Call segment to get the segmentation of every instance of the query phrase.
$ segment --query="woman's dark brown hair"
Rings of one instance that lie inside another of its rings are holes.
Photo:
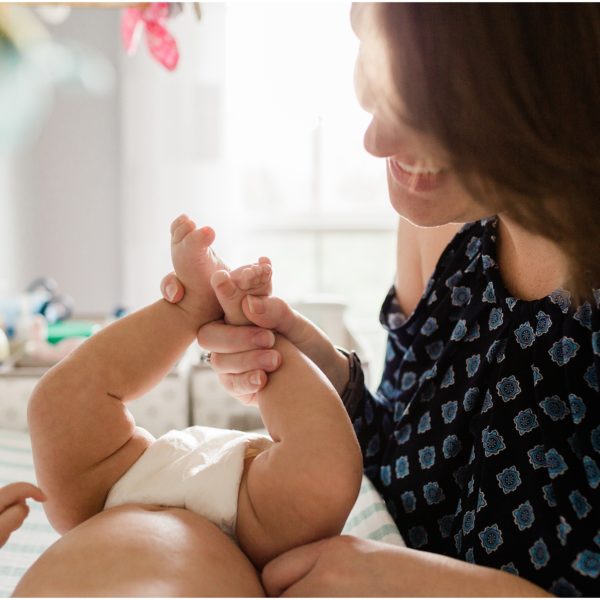
[[[592,4],[381,4],[377,6],[376,19],[383,32],[394,87],[416,129],[433,135],[449,153],[453,165],[474,197],[497,211],[505,210],[528,229],[556,241],[569,257],[571,280],[568,284],[576,299],[591,297],[591,288],[600,287],[600,5]]]

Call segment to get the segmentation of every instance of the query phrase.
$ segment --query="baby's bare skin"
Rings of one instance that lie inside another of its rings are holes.
[[[286,339],[279,336],[274,344],[284,363],[257,397],[262,416],[273,442],[262,453],[247,458],[239,489],[236,531],[237,545],[204,518],[181,509],[156,510],[154,506],[128,505],[101,512],[110,489],[155,440],[151,435],[137,427],[124,405],[157,383],[194,338],[198,327],[219,316],[220,306],[209,283],[211,279],[227,302],[226,318],[233,322],[241,320],[241,302],[246,293],[261,294],[270,291],[271,267],[265,261],[228,274],[209,247],[215,234],[208,228],[198,229],[184,216],[172,224],[172,258],[176,272],[186,287],[186,297],[177,307],[161,301],[120,320],[91,338],[41,380],[30,401],[29,415],[37,477],[48,494],[47,513],[54,527],[66,534],[34,564],[15,593],[22,595],[103,596],[254,595],[262,593],[255,569],[290,548],[339,533],[359,490],[362,461],[352,426],[334,388],[314,364]]]
[[[13,595],[19,597],[157,597],[183,597],[216,596],[242,597],[263,596],[264,592],[255,569],[236,544],[214,525],[201,516],[184,509],[167,509],[158,506],[131,504],[103,511],[67,533],[39,558],[20,581]]]

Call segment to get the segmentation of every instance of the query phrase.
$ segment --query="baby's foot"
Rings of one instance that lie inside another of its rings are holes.
[[[185,295],[183,299],[178,305],[192,315],[198,322],[198,326],[210,321],[222,318],[223,311],[210,284],[211,276],[217,271],[227,268],[210,247],[215,238],[215,232],[209,227],[204,227],[197,229],[195,223],[185,215],[181,215],[171,223],[171,255],[175,272],[185,289]]]
[[[225,314],[225,322],[234,325],[244,325],[250,323],[242,311],[241,304],[244,297],[248,294],[258,296],[271,294],[272,288],[272,269],[270,260],[262,256],[257,263],[241,267],[231,272],[220,270],[214,273],[210,280]]]

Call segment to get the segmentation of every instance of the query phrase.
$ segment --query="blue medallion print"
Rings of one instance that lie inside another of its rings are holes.
[[[446,515],[437,520],[440,532],[441,538],[448,538],[451,534],[451,532],[454,520],[454,515]]]
[[[577,321],[584,327],[591,331],[592,329],[592,309],[590,303],[586,302],[577,308],[573,318]]]
[[[473,236],[467,246],[466,255],[469,259],[473,259],[478,252],[481,246],[481,238]]]
[[[406,351],[404,356],[404,360],[407,362],[414,362],[416,361],[416,357],[413,349],[411,345]]]
[[[503,313],[501,308],[495,307],[491,309],[489,318],[488,325],[490,331],[494,330],[501,326],[503,322]]]
[[[483,269],[486,270],[492,267],[496,264],[494,260],[488,255],[483,254],[481,258],[482,258]]]
[[[409,467],[408,456],[400,456],[395,463],[395,475],[397,479],[401,479],[409,475],[410,470]]]
[[[380,438],[378,433],[373,436],[369,442],[365,453],[368,458],[375,456],[379,452],[380,446]]]
[[[558,597],[578,597],[582,595],[570,582],[563,577],[558,578],[560,579],[554,581],[549,591]]]
[[[482,406],[481,411],[481,413],[484,413],[488,411],[493,405],[492,397],[490,391],[486,389],[486,392]]]
[[[446,459],[457,456],[460,452],[462,448],[462,444],[456,435],[453,434],[448,436],[444,439],[442,448],[443,454]]]
[[[436,300],[437,302],[437,294],[435,290],[431,293],[431,294],[428,300],[427,305],[429,306],[435,302]]]
[[[428,505],[432,505],[437,504],[444,500],[445,496],[443,491],[437,482],[429,482],[423,486],[423,491],[424,497]]]
[[[451,337],[451,341],[459,341],[464,338],[467,333],[466,322],[464,319],[460,319],[456,324],[452,332]]]
[[[547,416],[553,421],[563,420],[570,412],[565,402],[556,395],[550,397],[546,397],[543,401],[539,402],[539,405]]]
[[[597,464],[594,459],[586,455],[583,458],[583,462],[584,468],[588,482],[591,488],[594,489],[598,488],[600,481],[600,470]]]
[[[544,567],[548,564],[550,557],[548,550],[543,538],[539,538],[533,545],[529,550],[530,557],[533,564],[536,570],[538,570]]]
[[[596,452],[600,453],[600,424],[598,427],[594,428],[591,432],[590,438],[591,440],[592,446]]]
[[[510,311],[512,312],[518,301],[515,298],[511,297],[507,297],[505,301]]]
[[[504,402],[514,400],[521,391],[519,382],[515,376],[511,375],[502,379],[497,383],[496,388],[498,393]]]
[[[522,531],[530,527],[533,523],[535,519],[533,508],[530,502],[526,501],[518,506],[512,513],[514,521],[519,530]]]
[[[504,494],[510,493],[516,490],[522,483],[519,472],[515,465],[506,468],[496,476],[498,483]]]
[[[405,425],[399,430],[394,431],[394,435],[397,445],[401,445],[405,443],[410,439],[412,431],[412,426],[410,423]]]
[[[474,376],[479,368],[481,360],[481,356],[478,354],[476,354],[466,359],[466,368],[467,374],[469,378]]]
[[[486,353],[486,357],[487,361],[491,364],[494,360],[498,363],[501,363],[505,358],[505,352],[507,341],[506,339],[494,341]]]
[[[427,533],[424,527],[420,526],[416,526],[409,529],[408,533],[408,537],[410,542],[411,547],[415,548],[419,548],[427,544],[428,538]]]
[[[527,453],[529,457],[529,461],[534,469],[545,468],[547,467],[545,451],[543,445],[536,445],[534,448],[530,449]]]
[[[404,415],[406,407],[406,404],[398,400],[394,406],[394,413],[393,418],[394,422],[398,422],[401,421]]]
[[[473,564],[475,563],[474,554],[474,550],[471,546],[465,553],[465,560],[470,563]]]
[[[513,562],[500,566],[500,570],[503,571],[519,576],[519,572],[518,570],[515,566]]]
[[[455,383],[455,375],[454,370],[452,366],[450,366],[446,372],[444,376],[440,385],[441,388],[444,389],[449,387]]]
[[[548,484],[544,486],[542,488],[544,498],[550,507],[556,507],[557,503],[556,496],[552,484]]]
[[[381,466],[380,469],[380,479],[384,486],[389,486],[391,483],[391,467],[389,466]]]
[[[463,522],[462,526],[463,534],[466,535],[470,533],[473,529],[475,525],[475,512],[472,510],[465,512],[463,516]]]
[[[438,328],[438,324],[436,319],[432,317],[428,317],[428,318],[422,327],[420,331],[422,335],[429,336],[433,334]]]
[[[561,522],[557,526],[557,536],[561,544],[561,545],[565,546],[567,542],[567,538],[568,534],[572,531],[572,528],[565,519],[561,515],[560,520]]]
[[[598,379],[598,374],[596,368],[594,364],[591,364],[586,370],[584,376],[584,380],[588,385],[591,388],[597,392],[600,391],[600,387]]]
[[[528,320],[519,326],[514,332],[514,334],[519,345],[523,349],[527,348],[533,345],[535,338],[535,333]]]
[[[463,286],[459,286],[452,288],[452,306],[463,306],[471,301],[471,288]]]
[[[479,396],[479,388],[473,387],[466,391],[463,401],[463,405],[464,409],[468,412],[472,410],[476,404],[477,400]]]
[[[513,419],[515,424],[516,429],[521,436],[522,436],[539,426],[539,424],[536,416],[533,412],[532,409],[528,408],[519,412],[515,418]]]
[[[489,281],[483,293],[482,297],[482,301],[488,303],[496,303],[496,297],[493,282]]]
[[[419,421],[417,431],[418,435],[419,434],[423,433],[431,429],[431,423],[430,412],[428,411],[423,414]]]
[[[476,509],[478,513],[482,508],[483,508],[487,506],[487,501],[485,500],[485,496],[483,491],[479,489],[478,499]]]
[[[413,491],[408,491],[401,494],[401,499],[405,513],[411,513],[415,511],[416,505],[416,499],[415,495]]]
[[[580,345],[571,338],[572,337],[564,336],[561,339],[554,343],[548,353],[553,361],[560,366],[563,366],[569,362],[577,353],[580,347]]]
[[[561,311],[565,314],[568,312],[571,302],[571,296],[569,292],[564,290],[556,290],[550,294],[550,300],[559,307]]]
[[[417,374],[411,371],[407,371],[409,372],[404,373],[402,377],[401,383],[401,387],[403,391],[409,390],[417,381]]]
[[[439,359],[442,354],[444,348],[444,344],[440,339],[430,344],[425,347],[426,352],[430,359],[435,360]]]
[[[552,480],[565,473],[568,468],[566,464],[562,455],[555,449],[551,447],[546,453],[546,462],[549,476]]]
[[[490,456],[497,455],[502,451],[506,449],[503,438],[496,429],[489,431],[489,427],[486,427],[482,433],[482,444],[486,458],[489,458]]]
[[[427,446],[419,450],[419,461],[422,469],[428,469],[434,465],[435,461],[436,454],[434,446]]]
[[[592,508],[587,499],[579,490],[573,490],[569,495],[569,499],[577,517],[580,519],[586,518]]]
[[[456,417],[458,404],[457,401],[449,401],[449,402],[442,404],[441,408],[442,412],[442,416],[445,424],[452,422]]]
[[[572,564],[573,569],[574,569],[582,575],[596,579],[600,574],[600,554],[589,550],[585,550],[577,555],[575,560]]]
[[[462,544],[462,531],[463,530],[459,531],[454,535],[454,539],[456,550],[459,554],[461,552]]]
[[[594,354],[600,356],[600,332],[594,332],[592,335],[592,347]]]
[[[474,341],[480,338],[480,328],[479,324],[475,321],[470,324],[468,328],[468,332],[464,340],[469,342]]]
[[[455,285],[459,283],[463,276],[463,274],[461,270],[456,271],[452,276],[447,279],[446,278],[445,284],[449,289],[453,288]]]
[[[534,388],[543,378],[539,368],[532,364],[531,368],[532,368],[533,376]]]
[[[487,527],[478,534],[482,546],[488,555],[493,552],[503,543],[502,532],[496,523]]]
[[[543,311],[539,311],[536,315],[537,320],[535,334],[538,337],[548,332],[552,325],[552,321],[549,315]]]

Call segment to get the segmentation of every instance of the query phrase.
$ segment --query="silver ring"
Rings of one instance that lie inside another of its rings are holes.
[[[211,363],[211,357],[212,353],[210,352],[202,352],[200,355],[200,362],[203,364],[210,365]]]

